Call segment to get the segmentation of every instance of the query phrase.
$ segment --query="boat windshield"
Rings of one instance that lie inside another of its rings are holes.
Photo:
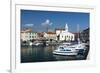
[[[65,49],[64,47],[60,47],[60,51],[72,51],[69,49]]]
[[[64,49],[64,47],[60,47],[60,49]]]

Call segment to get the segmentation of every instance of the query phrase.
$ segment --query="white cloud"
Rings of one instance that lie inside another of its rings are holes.
[[[35,25],[33,24],[25,24],[26,27],[33,27]]]
[[[49,19],[46,19],[46,21],[40,25],[46,26],[44,25],[50,25],[51,27],[52,23],[52,21],[51,23]]]

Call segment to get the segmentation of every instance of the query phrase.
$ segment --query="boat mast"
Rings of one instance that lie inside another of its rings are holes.
[[[79,35],[80,33],[79,28],[79,24],[77,24],[77,30],[78,36],[77,41],[78,39],[78,45],[80,42]]]

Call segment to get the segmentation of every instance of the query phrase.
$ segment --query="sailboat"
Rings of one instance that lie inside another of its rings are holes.
[[[81,51],[82,53],[85,49],[85,44],[80,41],[79,36],[78,34],[78,40],[77,38],[78,42],[77,44],[66,46],[68,45],[64,46],[59,46],[55,51],[54,49],[53,54],[62,55],[79,55],[77,54]]]

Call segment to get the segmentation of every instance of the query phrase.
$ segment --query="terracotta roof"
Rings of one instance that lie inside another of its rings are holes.
[[[42,32],[38,32],[37,34],[41,37],[43,37],[44,33]]]
[[[54,32],[47,32],[47,34],[57,34]]]
[[[78,35],[80,33],[75,32],[77,33],[73,33],[73,34]]]
[[[25,33],[24,32],[26,33],[29,32],[32,32],[32,29],[25,29],[27,30],[22,30],[21,33]]]

